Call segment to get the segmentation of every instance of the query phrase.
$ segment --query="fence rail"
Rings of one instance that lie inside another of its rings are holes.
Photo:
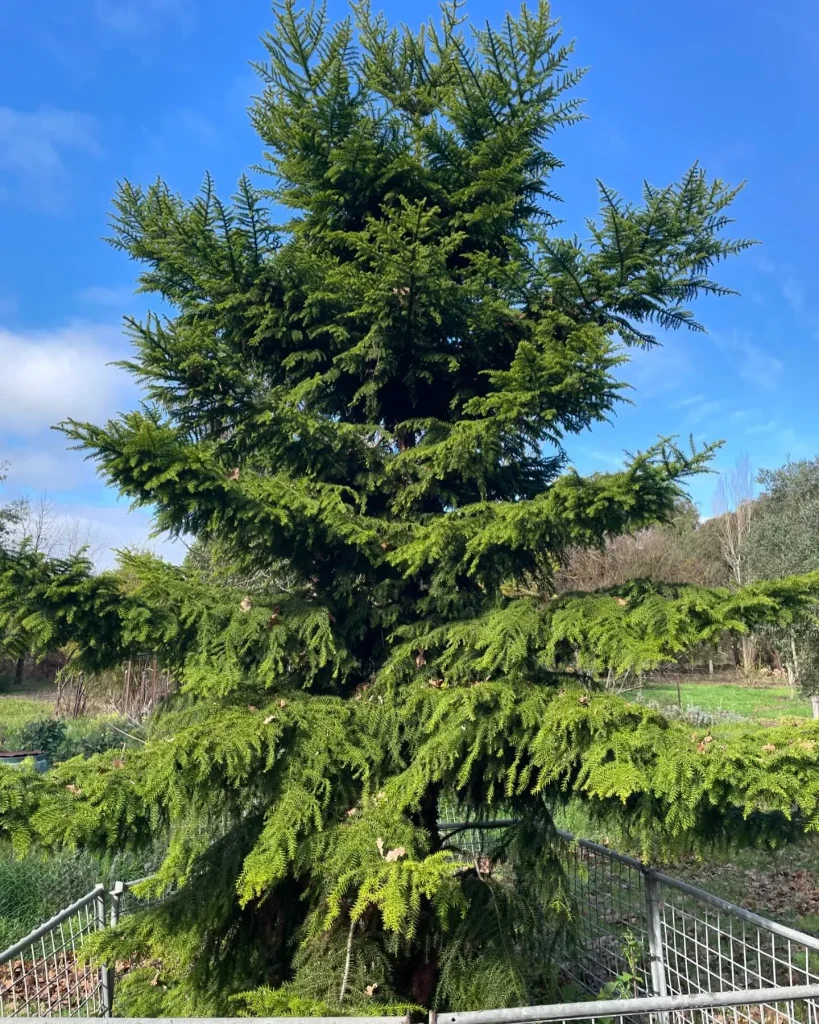
[[[437,1015],[437,1024],[533,1024],[537,1022],[587,1021],[656,1022],[661,1020],[677,1022],[725,1021],[749,1018],[760,1021],[798,1019],[806,1024],[816,1024],[819,984],[732,992],[702,993],[694,995],[591,1001],[478,1011],[454,1012]],[[804,1012],[796,1018],[791,1016],[798,1006]],[[758,1015],[751,1016],[755,1009]]]

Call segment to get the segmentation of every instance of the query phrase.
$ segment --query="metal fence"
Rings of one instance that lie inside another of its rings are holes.
[[[110,1015],[112,995],[109,972],[84,963],[80,956],[80,946],[87,935],[106,926],[105,911],[105,887],[102,883],[0,954],[0,1016],[46,1017],[61,1016],[92,1017]]]
[[[708,1017],[700,1004],[674,1009],[674,1022],[733,1024],[819,1024],[819,938],[778,924],[598,844],[558,832],[556,850],[571,903],[570,924],[559,947],[557,968],[564,984],[594,998],[608,992],[629,997],[628,1021],[640,1023],[654,1013],[662,1024],[671,1021],[662,999],[719,995],[722,1000]],[[86,966],[77,954],[84,937],[94,930],[117,923],[121,915],[146,904],[129,890],[139,882],[117,883],[108,889],[99,885],[0,955],[0,1016],[107,1016],[113,1011],[114,971]],[[440,831],[458,837],[458,846],[478,857],[489,844],[490,835],[515,823],[505,820],[488,822],[442,822]],[[620,1012],[603,1013],[598,1002],[592,1015],[587,1002],[584,1019],[618,1018]],[[578,1019],[554,1014],[570,1004],[560,1004],[538,1017],[501,1019]],[[639,1010],[640,999],[653,998],[652,1009]],[[467,1024],[467,1017],[444,1015],[455,1024]],[[781,994],[799,987],[803,995],[791,998]],[[760,993],[776,991],[776,998],[762,998]]]
[[[601,845],[558,830],[556,849],[571,902],[571,927],[566,930],[559,967],[561,975],[581,992],[596,996],[612,984],[632,998],[681,996],[811,985],[819,985],[819,938],[770,920]],[[511,819],[485,822],[444,822],[438,827],[447,834],[463,833],[458,843],[477,857],[491,845],[490,835],[515,824]],[[735,1008],[731,1011],[734,1022],[765,1020],[774,1012],[779,1023],[806,1019],[763,1004],[757,1006],[754,1017]]]

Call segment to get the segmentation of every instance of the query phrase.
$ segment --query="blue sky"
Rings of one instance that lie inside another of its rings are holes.
[[[0,20],[0,356],[0,459],[12,463],[5,494],[48,492],[64,515],[88,520],[109,546],[142,542],[150,531],[147,515],[129,511],[49,426],[67,414],[98,421],[138,400],[128,376],[105,365],[126,351],[119,327],[122,314],[143,312],[146,300],[132,295],[133,270],[125,259],[100,241],[116,180],[125,177],[145,183],[160,175],[180,192],[195,192],[207,168],[227,196],[241,172],[260,157],[261,147],[248,124],[244,110],[257,82],[247,62],[262,57],[259,35],[273,23],[267,0],[70,0],[3,0]],[[757,468],[819,453],[819,429],[816,424],[819,314],[811,297],[816,289],[815,243],[819,235],[817,101],[819,97],[819,6],[811,0],[629,0],[623,5],[594,0],[557,0],[552,10],[577,44],[576,61],[590,70],[581,87],[589,120],[556,136],[555,149],[567,165],[555,179],[572,230],[596,209],[595,177],[636,199],[643,179],[665,185],[697,158],[711,174],[748,183],[735,208],[738,233],[765,243],[723,268],[723,281],[743,293],[737,298],[704,302],[696,310],[709,335],[673,334],[659,351],[637,354],[626,372],[635,406],[622,408],[614,423],[573,441],[569,453],[582,472],[615,468],[624,452],[646,446],[661,432],[727,441],[715,465],[725,467],[746,451]],[[472,18],[499,18],[505,7],[487,0],[470,0]],[[707,515],[715,480],[696,480],[691,492]],[[426,0],[413,6],[413,24],[434,13],[435,3]],[[385,10],[392,18],[407,18],[409,7],[387,0]],[[345,4],[331,0],[331,13],[342,15]]]

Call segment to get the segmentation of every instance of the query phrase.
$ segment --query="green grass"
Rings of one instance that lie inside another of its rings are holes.
[[[748,685],[684,681],[680,685],[683,709],[695,708],[708,713],[728,712],[742,716],[758,723],[772,723],[790,717],[811,718],[810,701],[802,696],[792,698],[788,687],[768,686],[753,687]],[[651,702],[662,706],[678,706],[679,702],[677,686],[673,683],[649,682],[639,696],[640,702]]]
[[[46,701],[0,695],[0,743],[5,732],[16,731],[30,722],[50,716],[54,706]]]

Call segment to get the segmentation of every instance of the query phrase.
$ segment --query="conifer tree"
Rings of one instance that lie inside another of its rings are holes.
[[[153,723],[148,745],[113,763],[105,756],[60,766],[47,778],[0,778],[0,829],[17,840],[135,846],[161,831],[171,844],[155,886],[176,888],[170,901],[125,921],[107,953],[160,964],[161,985],[148,985],[157,967],[133,972],[127,1012],[185,1014],[231,1010],[226,997],[246,989],[251,1012],[298,1013],[404,1005],[469,1007],[542,1001],[550,997],[545,951],[563,903],[549,847],[554,803],[576,794],[597,814],[620,815],[649,855],[682,841],[781,833],[785,820],[814,821],[819,795],[812,730],[707,744],[662,717],[595,687],[606,671],[644,670],[731,629],[792,620],[816,600],[817,577],[762,582],[739,592],[637,582],[606,593],[555,595],[551,582],[566,552],[669,519],[688,476],[706,469],[711,452],[664,439],[629,458],[620,472],[582,477],[568,463],[567,441],[616,411],[629,348],[655,346],[654,330],[701,330],[689,307],[698,296],[725,294],[714,267],[749,243],[724,236],[736,190],[693,166],[676,185],[644,188],[640,204],[629,203],[603,184],[587,241],[561,236],[553,185],[555,132],[580,117],[570,54],[544,2],[492,27],[470,27],[456,4],[419,32],[392,27],[362,1],[341,24],[285,0],[267,37],[252,120],[265,146],[263,189],[244,176],[231,202],[220,199],[211,177],[189,202],[159,181],[146,189],[125,181],[114,200],[113,243],[141,265],[140,286],[173,310],[128,323],[146,406],[101,426],[71,422],[65,429],[124,495],[157,511],[158,527],[197,538],[197,556],[179,569],[145,557],[128,557],[129,591],[109,600],[117,615],[110,655],[152,646],[180,676],[183,691]],[[520,820],[486,862],[471,862],[435,824],[447,800],[464,816],[513,815]]]

